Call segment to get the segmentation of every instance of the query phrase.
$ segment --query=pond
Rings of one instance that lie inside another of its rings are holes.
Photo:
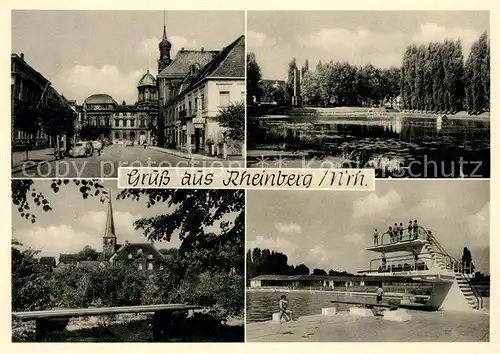
[[[271,151],[283,153],[289,161],[294,152],[302,160],[337,158],[344,162],[339,167],[368,167],[375,168],[377,177],[453,178],[462,177],[472,177],[488,178],[490,174],[490,120],[464,119],[449,119],[444,123],[438,123],[436,119],[407,117],[402,116],[363,118],[349,117],[343,118],[307,116],[267,116],[263,117],[248,118],[248,149],[254,153],[246,159],[252,168],[258,160],[260,150],[264,156]]]
[[[344,304],[332,304],[331,300],[348,301],[353,301],[372,302],[375,300],[374,296],[366,296],[328,293],[324,292],[277,292],[279,291],[267,292],[260,291],[256,292],[246,292],[246,323],[255,322],[267,321],[272,319],[272,314],[278,311],[278,302],[282,293],[287,296],[289,303],[289,309],[292,311],[293,315],[298,317],[308,315],[321,314],[321,309],[327,307],[337,307],[337,311],[348,311],[352,305]]]

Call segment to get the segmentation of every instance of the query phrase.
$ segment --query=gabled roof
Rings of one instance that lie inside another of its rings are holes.
[[[187,91],[200,83],[208,77],[214,78],[221,77],[227,78],[227,77],[244,79],[246,70],[245,57],[245,36],[242,35],[228,46],[226,47],[213,58],[213,60],[200,70],[187,88],[182,91]]]
[[[114,261],[119,260],[123,260],[128,259],[128,254],[132,254],[132,259],[148,259],[148,255],[151,254],[154,260],[164,259],[164,255],[159,252],[154,246],[153,244],[149,243],[126,243],[119,248],[111,258]],[[142,249],[142,252],[138,252],[139,249]]]
[[[55,257],[47,256],[43,256],[41,257],[39,262],[43,264],[55,264],[56,262]]]
[[[219,51],[192,50],[186,50],[182,49],[178,51],[173,61],[162,71],[158,75],[158,77],[184,77],[190,70],[191,65],[199,64],[201,69],[202,68],[211,61],[218,52]]]

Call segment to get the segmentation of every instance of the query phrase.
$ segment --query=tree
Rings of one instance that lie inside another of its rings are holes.
[[[324,269],[320,269],[316,268],[315,270],[314,268],[312,275],[328,275]]]
[[[87,245],[87,246],[84,247],[78,254],[79,259],[83,261],[94,261],[98,260],[99,254],[96,250]]]
[[[462,259],[461,257],[462,266],[466,271],[470,271],[470,273],[474,272],[475,267],[472,261],[472,256],[470,250],[466,247],[464,247],[463,252]]]
[[[489,41],[486,32],[484,32],[477,41],[473,43],[469,56],[465,64],[466,88],[466,97],[467,107],[470,114],[479,114],[489,109],[490,95],[489,85],[490,86]]]
[[[288,69],[287,89],[287,93],[290,98],[294,96],[295,90],[297,94],[297,97],[300,97],[300,75],[297,68],[296,60],[294,57],[290,63],[289,62]]]
[[[247,53],[247,79],[246,77],[247,84],[247,105],[250,105],[254,103],[254,101],[259,99],[261,95],[260,89],[259,85],[261,80],[261,70],[258,64],[254,53]]]
[[[233,140],[242,142],[245,138],[245,108],[243,102],[234,104],[232,102],[229,106],[221,108],[218,114],[215,119],[218,121],[221,126],[228,129],[223,133],[225,137]]]
[[[309,64],[308,59],[306,59],[304,64],[301,70],[301,74],[303,78],[305,74],[309,72]]]

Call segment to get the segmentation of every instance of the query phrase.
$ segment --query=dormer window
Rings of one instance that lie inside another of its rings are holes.
[[[153,259],[153,255],[151,254],[149,254],[148,257],[148,259]]]
[[[140,248],[137,250],[137,254],[141,254],[142,252],[142,248]]]
[[[132,259],[132,254],[129,253],[128,255],[128,259]]]

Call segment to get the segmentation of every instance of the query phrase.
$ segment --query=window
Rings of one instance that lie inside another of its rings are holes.
[[[230,101],[230,95],[229,91],[220,91],[219,94],[219,106],[220,106],[224,107],[229,105]]]
[[[132,259],[132,254],[129,253],[128,255],[128,259]]]
[[[138,264],[138,269],[141,270],[143,270],[143,264],[141,263]]]
[[[205,105],[204,94],[202,94],[201,97],[201,106],[202,110],[205,109]]]
[[[134,127],[135,123],[136,122],[132,119],[130,122],[130,126],[133,127]]]
[[[140,248],[137,250],[137,254],[141,254],[142,252],[142,248]]]
[[[149,262],[147,266],[148,271],[149,270],[153,270],[153,263]]]
[[[119,132],[115,132],[115,139],[119,139]]]
[[[119,116],[123,116],[123,113],[121,112],[120,111]]]
[[[152,259],[153,257],[152,253],[151,255],[150,253],[148,256],[148,259]]]
[[[119,127],[119,119],[115,119],[114,121],[115,127]]]
[[[127,133],[125,132],[123,132],[123,136],[122,134],[123,139],[127,139]]]
[[[127,127],[127,120],[123,120],[124,126],[125,127]]]
[[[145,126],[145,119],[141,118],[140,122],[140,126],[143,127]]]

